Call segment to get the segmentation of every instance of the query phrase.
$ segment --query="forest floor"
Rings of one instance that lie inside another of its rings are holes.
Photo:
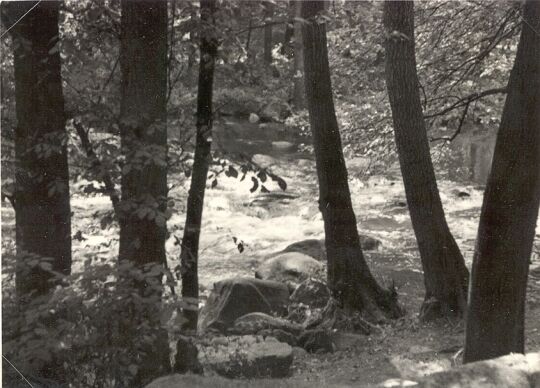
[[[417,316],[424,294],[422,271],[400,177],[396,174],[360,179],[352,167],[349,172],[352,197],[360,233],[375,237],[383,243],[381,249],[366,255],[370,267],[376,276],[393,280],[398,291],[400,301],[407,311],[406,316],[383,327],[381,333],[367,336],[364,341],[347,350],[326,354],[307,354],[294,360],[292,376],[287,380],[291,382],[309,381],[318,386],[354,385],[371,386],[393,378],[412,378],[448,368],[460,362],[460,351],[464,338],[463,322],[441,321],[427,324],[419,322]],[[215,281],[234,276],[254,276],[254,269],[268,254],[279,251],[292,243],[309,238],[320,238],[324,236],[322,220],[317,205],[317,182],[314,162],[309,156],[272,155],[272,171],[287,180],[287,190],[283,193],[273,181],[265,184],[270,193],[249,192],[252,183],[249,176],[243,181],[230,177],[220,176],[217,186],[207,190],[202,228],[199,271],[202,291],[205,296]],[[107,197],[82,195],[79,182],[72,187],[72,235],[81,232],[82,239],[73,241],[74,271],[82,271],[89,256],[99,260],[113,260],[118,250],[118,228],[114,225],[103,228],[100,224],[101,216],[112,208]],[[483,193],[480,187],[440,180],[439,187],[449,225],[470,268]],[[528,351],[540,351],[540,259],[537,252],[533,255],[527,296],[526,347]],[[176,201],[176,212],[167,223],[171,235],[166,244],[170,268],[178,265],[179,249],[175,237],[181,239],[185,214],[184,205],[190,180],[174,175],[168,181],[178,183],[169,193]],[[14,212],[6,202],[2,207],[2,251],[5,257],[14,250]],[[242,242],[244,250],[240,253],[233,237]],[[538,251],[540,237],[537,229],[536,246]],[[3,272],[4,288],[9,280]]]

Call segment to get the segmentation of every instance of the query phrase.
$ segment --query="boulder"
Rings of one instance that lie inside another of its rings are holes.
[[[325,239],[307,239],[288,245],[281,253],[292,252],[297,252],[311,257],[319,261],[326,261],[326,256]]]
[[[296,324],[282,318],[274,317],[264,313],[256,312],[247,314],[235,320],[234,325],[230,330],[236,334],[256,334],[263,330],[280,330],[288,332],[298,337],[302,329],[301,325]]]
[[[282,251],[279,253],[293,252],[297,252],[311,257],[319,261],[326,261],[326,256],[325,239],[306,239],[289,245]],[[370,236],[360,234],[359,237],[361,246],[363,250],[378,250],[382,245],[381,241]]]
[[[331,296],[331,292],[325,283],[315,279],[309,278],[300,284],[291,295],[290,300],[292,304],[303,304],[308,306],[311,308],[323,308],[327,305],[328,301]]]
[[[256,154],[252,156],[251,161],[255,164],[262,168],[268,168],[276,164],[278,162],[274,158],[268,155],[262,154]]]
[[[202,355],[200,359],[205,368],[211,369],[220,375],[230,378],[258,378],[267,377],[278,378],[287,377],[290,373],[290,369],[293,359],[292,346],[278,341],[274,338],[268,337],[264,339],[259,336],[242,336],[240,337],[228,337],[228,344],[219,346],[210,346],[201,350]]]
[[[280,254],[265,261],[259,266],[255,274],[256,278],[284,282],[290,284],[297,285],[303,281],[311,277],[316,277],[324,271],[325,267],[322,263],[307,255],[295,252],[289,252]]]
[[[250,278],[231,278],[215,283],[214,287],[205,305],[200,312],[198,329],[201,333],[208,329],[214,329],[223,332],[232,327],[236,319],[251,312],[261,312],[269,314],[273,314],[282,315],[286,314],[289,301],[289,291],[287,285],[273,281],[261,280]]]

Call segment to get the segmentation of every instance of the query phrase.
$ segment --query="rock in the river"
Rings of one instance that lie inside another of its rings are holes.
[[[299,304],[301,303],[310,307],[311,308],[324,308],[327,304],[331,294],[330,290],[324,282],[310,278],[301,283],[292,294],[290,298],[292,304]]]
[[[382,244],[380,240],[374,238],[366,235],[359,235],[360,240],[360,244],[362,248],[362,250],[371,251],[375,250],[379,250]]]
[[[272,157],[268,155],[260,154],[256,154],[252,157],[251,161],[255,164],[262,168],[268,168],[276,164],[277,160]]]
[[[311,277],[319,277],[325,267],[322,263],[307,255],[295,252],[288,252],[280,254],[265,261],[259,266],[255,274],[256,278],[271,280],[296,285]]]
[[[278,150],[285,151],[293,150],[296,146],[292,143],[287,141],[274,141],[271,143],[273,148]]]
[[[325,239],[306,239],[289,245],[282,251],[279,253],[292,252],[298,252],[310,256],[319,261],[326,261],[326,256]],[[382,245],[381,241],[370,236],[360,234],[359,237],[361,246],[363,250],[378,250]]]
[[[289,291],[287,285],[273,281],[261,280],[250,278],[231,278],[216,283],[205,305],[200,312],[198,330],[202,332],[209,328],[218,330],[223,332],[232,326],[237,318],[252,312],[261,312],[270,314],[285,315],[289,301]]]
[[[281,252],[297,252],[311,257],[319,261],[326,261],[326,256],[325,239],[307,239],[289,245]]]
[[[201,350],[202,355],[200,359],[204,366],[215,371],[220,375],[231,378],[236,378],[240,377],[249,378],[254,378],[271,377],[276,378],[285,377],[290,374],[290,369],[293,359],[292,347],[287,344],[270,337],[265,338],[252,336],[242,336],[240,337],[228,337],[229,344],[222,346],[210,346]]]
[[[259,122],[260,118],[257,114],[253,113],[250,113],[249,118],[249,122],[253,124]]]

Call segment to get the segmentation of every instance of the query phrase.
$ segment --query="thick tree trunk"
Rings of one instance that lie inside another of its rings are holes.
[[[16,176],[15,193],[17,264],[16,283],[17,294],[22,301],[48,292],[54,284],[49,268],[66,275],[71,271],[71,240],[69,175],[67,158],[64,102],[62,90],[58,19],[60,2],[43,2],[35,6],[36,2],[13,2],[4,5],[3,14],[7,26],[15,25],[11,30],[13,39],[15,76],[17,126],[15,131]],[[34,6],[25,17],[17,20]]]
[[[473,264],[471,290],[468,311],[464,363],[495,357],[513,352],[524,353],[524,320],[525,298],[529,264],[540,202],[540,34],[540,2],[529,0],[524,4],[522,32],[508,86],[508,92],[501,119],[491,170],[484,197]]]
[[[199,76],[197,104],[197,129],[193,168],[190,188],[187,201],[187,212],[181,251],[182,295],[186,301],[193,302],[192,309],[185,309],[184,314],[188,321],[186,325],[188,329],[196,329],[198,314],[198,258],[199,242],[206,184],[211,155],[212,131],[212,96],[215,60],[217,53],[217,43],[214,24],[215,0],[201,0],[201,30]]]
[[[294,9],[295,20],[294,21],[294,46],[293,61],[294,65],[293,86],[293,107],[297,110],[306,109],[304,79],[304,72],[302,32],[302,23],[297,19],[301,17],[301,1],[292,0]]]
[[[159,322],[157,315],[162,290],[161,275],[156,275],[155,269],[163,266],[165,262],[167,187],[167,141],[166,118],[167,70],[167,3],[148,0],[141,1],[122,0],[121,5],[121,53],[120,62],[122,71],[120,124],[122,152],[125,158],[121,184],[122,193],[119,218],[120,230],[119,257],[122,269],[127,261],[143,272],[152,269],[151,273],[144,276],[144,280],[132,279],[140,294],[147,298],[155,300],[155,306],[149,303],[136,309],[138,315],[133,317],[135,326],[147,322]],[[156,338],[139,361],[139,371],[131,384],[136,387],[166,372],[170,368],[167,334],[152,326],[151,331]],[[141,333],[126,333],[126,339]]]
[[[465,313],[468,278],[468,272],[460,251],[448,227],[438,190],[430,154],[429,145],[421,105],[415,55],[414,32],[414,14],[412,1],[385,1],[384,6],[384,24],[386,32],[386,75],[388,94],[392,111],[395,137],[409,210],[419,249],[423,268],[426,291],[425,300],[421,310],[421,318],[428,320],[440,317],[461,317]]]
[[[365,261],[360,245],[356,222],[351,200],[341,142],[333,101],[327,49],[325,21],[318,17],[324,6],[321,1],[304,1],[302,5],[302,17],[307,21],[303,27],[304,58],[306,98],[309,111],[311,128],[313,135],[319,185],[319,207],[323,216],[325,231],[327,256],[328,282],[334,296],[345,310],[361,310],[380,321],[386,317],[398,317],[401,313],[395,293],[382,289],[373,277]]]
[[[264,62],[268,65],[272,63],[273,32],[272,19],[274,15],[274,5],[270,2],[264,2],[264,15],[265,19],[264,21],[265,25],[264,30]]]

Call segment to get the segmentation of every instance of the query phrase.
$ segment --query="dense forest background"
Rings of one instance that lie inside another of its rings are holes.
[[[445,1],[397,2],[359,1],[188,1],[68,0],[2,3],[1,110],[2,194],[2,338],[4,379],[18,385],[22,375],[36,386],[118,387],[141,386],[168,372],[218,374],[236,378],[282,377],[284,384],[376,384],[392,378],[413,379],[469,362],[540,349],[540,238],[537,231],[540,190],[540,7],[537,2]],[[279,360],[249,368],[245,353],[255,341]]]

